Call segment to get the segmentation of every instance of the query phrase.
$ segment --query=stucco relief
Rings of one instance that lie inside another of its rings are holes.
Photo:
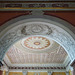
[[[57,42],[62,44],[61,45],[65,48],[69,55],[70,55],[71,59],[74,59],[75,55],[74,56],[75,50],[75,41],[69,34],[64,32],[59,32],[62,31],[58,29],[50,26],[48,25],[42,24],[44,25],[39,24],[38,26],[38,24],[34,25],[36,24],[33,24],[29,25],[23,25],[25,26],[19,25],[21,26],[14,27],[7,32],[0,40],[0,60],[2,60],[5,54],[5,53],[12,44],[18,40],[19,40],[29,35],[44,35],[53,39],[56,41],[59,41]]]
[[[0,40],[0,60],[2,60],[4,56],[4,55],[8,49],[12,44],[18,40],[23,38],[29,35],[36,35],[37,34],[42,35],[43,34],[44,35],[49,34],[53,31],[49,28],[48,27],[48,26],[43,25],[45,26],[39,25],[40,26],[36,25],[35,27],[35,23],[34,25],[29,26],[31,25],[17,27],[15,28],[13,28],[6,33]],[[35,28],[39,27],[38,28],[38,29]],[[45,30],[46,28],[46,32]],[[32,28],[31,29],[31,27],[32,27]],[[45,28],[44,29],[44,27],[45,27]],[[39,29],[40,29],[40,30],[39,31]],[[50,30],[49,31],[49,29],[50,29]]]
[[[27,25],[22,28],[22,31],[21,29],[22,34],[27,35],[32,35],[30,34],[35,35],[41,35],[39,34],[43,35],[47,34],[47,35],[52,33],[52,31],[50,27],[46,25],[42,24],[38,24],[34,23],[33,24]]]
[[[57,41],[61,44],[62,44],[62,45],[70,56],[72,60],[73,58],[74,60],[75,54],[74,55],[75,52],[75,40],[73,40],[71,36],[65,33],[61,32],[58,30],[54,28],[53,30],[53,34],[51,34],[51,37]]]
[[[18,29],[16,29],[12,31],[10,29],[7,34],[4,34],[6,35],[2,37],[0,41],[0,59],[1,61],[5,53],[11,45],[19,39],[21,39],[23,36],[19,33]]]

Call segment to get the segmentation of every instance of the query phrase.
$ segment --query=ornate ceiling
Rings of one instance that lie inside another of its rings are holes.
[[[23,24],[22,24],[18,22],[15,28],[15,25],[13,26],[8,27],[5,32],[7,32],[6,35],[3,36],[1,41],[0,46],[1,50],[5,50],[2,53],[9,48],[9,49],[6,54],[4,60],[6,64],[10,67],[14,66],[14,67],[18,66],[22,67],[26,65],[27,67],[30,64],[42,64],[40,65],[45,64],[49,64],[49,67],[51,66],[50,64],[56,64],[56,65],[60,64],[60,67],[67,67],[65,66],[66,65],[62,66],[63,62],[65,65],[66,63],[65,61],[68,55],[64,49],[64,48],[67,49],[67,52],[70,51],[71,47],[73,49],[75,45],[74,46],[74,42],[75,41],[71,42],[71,39],[67,37],[70,37],[68,33],[59,27],[51,23],[49,23],[51,21],[48,21],[48,23],[45,22],[41,22],[44,21],[46,20],[42,19],[42,21],[41,20],[40,18],[40,22],[38,19],[31,19],[31,21],[27,20],[23,20],[25,21],[25,23],[22,21]],[[54,42],[57,41],[59,43]],[[60,44],[63,46],[58,45]],[[3,53],[1,56],[2,58]],[[9,46],[12,45],[11,47]],[[53,41],[54,39],[55,41]],[[12,44],[13,42],[13,46]],[[55,65],[54,66],[55,68]]]
[[[22,64],[53,64],[51,63],[56,64],[62,64],[65,60],[68,55],[67,54],[63,47],[62,47],[54,41],[46,37],[42,36],[30,36],[25,38],[24,38],[21,40],[17,42],[12,46],[11,46],[5,56],[4,61],[8,60],[13,64],[19,64],[17,65]],[[6,62],[8,65],[10,64]]]
[[[50,41],[46,38],[42,37],[38,36],[40,37],[37,36],[33,36],[35,37],[30,37],[26,39],[23,40],[23,46],[24,46],[31,49],[40,49],[38,50],[46,48],[50,45]]]

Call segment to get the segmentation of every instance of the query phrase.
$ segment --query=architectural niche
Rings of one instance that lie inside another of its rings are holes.
[[[2,60],[6,52],[11,45],[17,41],[25,37],[32,35],[43,35],[48,37],[49,38],[50,38],[58,43],[62,46],[63,46],[65,50],[66,50],[69,55],[72,61],[73,59],[74,61],[75,56],[74,52],[75,54],[75,41],[71,35],[65,30],[62,28],[57,26],[51,22],[50,24],[49,20],[47,24],[47,21],[43,21],[42,19],[38,21],[37,17],[36,19],[30,19],[26,22],[25,20],[21,21],[23,22],[21,23],[18,22],[14,24],[17,26],[13,26],[15,25],[13,24],[6,28],[6,30],[3,30],[1,33],[3,32],[5,34],[1,36],[0,34],[0,60]],[[58,24],[57,21],[56,24]]]

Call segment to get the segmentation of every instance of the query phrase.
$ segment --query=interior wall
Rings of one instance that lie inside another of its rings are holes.
[[[28,72],[27,75],[34,75],[38,75],[38,73],[41,75],[48,75],[48,73],[46,72]],[[35,73],[36,73],[37,74],[35,74]]]
[[[66,75],[66,73],[64,72],[53,72],[52,75]]]
[[[75,16],[75,11],[58,11],[50,12],[52,11],[47,11],[43,14],[48,15],[49,15],[57,17],[64,20],[68,22],[74,26],[75,26],[75,20],[74,22]]]
[[[9,74],[7,75],[23,75],[23,73],[21,72],[9,72]]]
[[[70,23],[74,26],[75,26],[75,11],[44,11],[44,15],[49,15],[57,17],[62,19]],[[27,11],[0,11],[0,25],[1,25],[10,20],[20,16],[25,15],[31,14],[31,12]]]
[[[47,72],[29,72],[28,71],[27,75],[34,75],[38,75],[38,74],[39,73],[39,75],[49,75],[48,74]],[[23,73],[21,72],[9,72],[9,74],[7,75],[23,75]],[[64,72],[53,72],[52,75],[66,75],[66,73]],[[0,75],[1,75],[1,74],[0,73]],[[36,74],[35,74],[35,73],[36,73]]]
[[[9,72],[9,74],[7,75],[23,75],[23,73],[21,72]],[[48,75],[47,72],[40,72],[39,71],[40,75]],[[35,73],[35,72],[28,72],[27,75],[34,75]],[[38,72],[36,72],[36,74],[37,75],[38,75]]]
[[[2,73],[4,72],[0,70],[0,75],[4,74]]]

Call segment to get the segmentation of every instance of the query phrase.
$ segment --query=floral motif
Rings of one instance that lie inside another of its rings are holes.
[[[33,36],[35,37],[30,37],[24,40],[23,39],[23,44],[25,45],[22,45],[28,47],[26,48],[37,49],[43,49],[49,46],[50,45],[50,41],[46,38],[45,37]]]

